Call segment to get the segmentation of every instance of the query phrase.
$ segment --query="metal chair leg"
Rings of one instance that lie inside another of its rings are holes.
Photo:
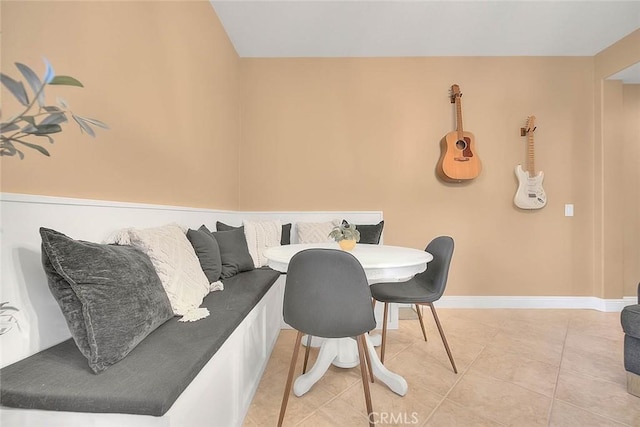
[[[374,377],[370,358],[368,350],[366,344],[366,340],[365,342],[364,351],[366,362],[368,368],[369,376],[371,383],[374,383]]]
[[[282,426],[283,421],[292,385],[293,376],[300,346],[303,334],[301,331],[298,331],[295,343],[290,366],[284,393],[282,401],[280,413],[278,423],[278,427]]]
[[[303,367],[302,374],[305,374],[307,366],[309,355],[311,345],[312,337],[311,335],[308,335],[307,343],[305,351],[305,354]]]
[[[384,360],[386,343],[387,324],[388,318],[388,303],[386,302],[385,301],[384,306],[383,326],[382,335],[381,356],[380,359],[382,364],[384,364]]]
[[[364,335],[359,335],[356,339],[358,346],[359,357],[362,362],[360,363],[362,380],[364,389],[366,406],[367,410],[367,416],[371,427],[375,426],[373,418],[373,412],[370,392],[369,383],[367,379],[367,371],[363,363],[366,357],[365,355],[366,351],[365,339]]]
[[[427,339],[425,328],[424,326],[422,313],[421,309],[418,304],[415,304],[415,306],[418,317],[422,331],[425,342]]]
[[[389,303],[385,302],[384,305],[384,315],[382,319],[382,345],[380,348],[380,363],[384,364],[384,351],[387,345],[387,318],[389,314]]]
[[[455,374],[459,373],[458,372],[453,358],[448,344],[443,330],[442,328],[433,303],[427,303],[430,307],[436,323],[438,329],[444,345],[450,361],[452,365]]]

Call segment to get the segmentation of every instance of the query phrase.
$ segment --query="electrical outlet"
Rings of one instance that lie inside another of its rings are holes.
[[[565,204],[565,215],[566,217],[570,217],[574,216],[574,205],[572,204]]]

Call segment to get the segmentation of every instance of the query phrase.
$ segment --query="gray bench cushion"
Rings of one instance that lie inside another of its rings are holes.
[[[625,331],[624,346],[624,365],[626,370],[635,374],[640,375],[640,305],[636,304],[627,306],[621,311],[621,322],[624,333]]]
[[[640,339],[640,305],[635,304],[624,307],[621,313],[621,322],[623,330],[626,334],[636,338]]]
[[[280,274],[266,267],[239,274],[224,281],[225,291],[211,293],[205,298],[203,306],[209,308],[210,316],[195,322],[179,322],[174,318],[166,322],[144,339],[127,357],[99,375],[93,374],[84,357],[71,339],[4,368],[0,372],[0,403],[5,406],[23,408],[83,412],[112,413],[123,413],[161,416],[169,409],[177,398],[276,281]]]

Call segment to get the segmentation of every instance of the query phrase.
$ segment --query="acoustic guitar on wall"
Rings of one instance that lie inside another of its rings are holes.
[[[438,174],[443,180],[451,182],[460,182],[476,178],[480,173],[482,168],[480,160],[475,151],[475,139],[472,133],[463,130],[461,98],[462,94],[458,85],[454,84],[451,88],[451,103],[455,103],[456,109],[456,130],[448,133],[441,141],[441,155],[436,169]]]
[[[518,188],[514,198],[514,204],[521,209],[539,209],[545,206],[547,201],[546,194],[542,186],[544,175],[542,171],[535,173],[534,150],[534,140],[533,135],[536,129],[535,122],[535,116],[529,116],[527,120],[526,128],[521,129],[522,136],[527,135],[527,159],[526,170],[524,170],[520,164],[515,169],[515,173],[518,180]]]

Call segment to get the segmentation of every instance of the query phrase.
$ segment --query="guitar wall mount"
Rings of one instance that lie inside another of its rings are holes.
[[[527,129],[525,128],[520,128],[520,136],[526,136],[527,132]],[[536,127],[534,127],[533,130],[534,131],[538,128]]]

